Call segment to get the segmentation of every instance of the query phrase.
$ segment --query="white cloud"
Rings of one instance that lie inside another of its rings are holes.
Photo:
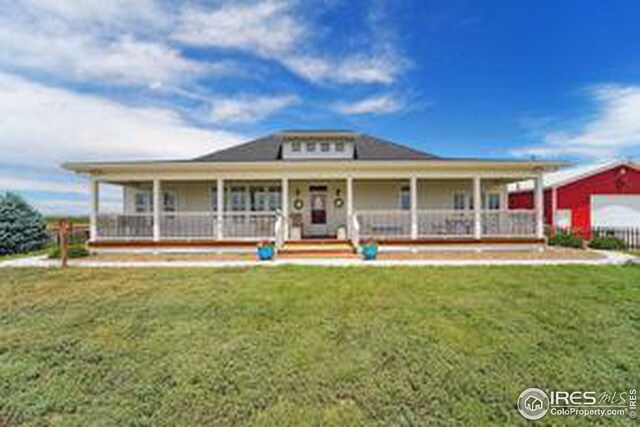
[[[268,0],[250,4],[228,3],[217,9],[187,8],[181,13],[181,22],[174,35],[177,40],[200,46],[211,46],[223,48],[230,48],[253,52],[266,56],[276,55],[292,51],[295,47],[305,36],[305,26],[291,14],[291,5],[284,1]]]
[[[398,75],[403,69],[402,60],[398,59],[394,60],[387,56],[361,55],[339,59],[301,55],[302,56],[292,56],[283,58],[283,63],[295,73],[311,81],[323,81],[340,83],[389,84],[393,83]]]
[[[0,175],[0,192],[9,191],[31,191],[68,194],[80,194],[84,195],[88,193],[88,187],[79,183],[61,182],[52,181],[43,177],[43,180],[39,180],[26,178],[17,177],[12,175],[8,175],[4,176]]]
[[[313,43],[319,40],[311,36],[322,31],[315,31],[310,23],[294,12],[294,2],[283,0],[265,0],[246,4],[228,3],[216,9],[186,8],[181,15],[181,22],[174,34],[174,38],[188,44],[243,51],[278,62],[292,72],[312,82],[320,82],[378,84],[391,84],[404,69],[407,61],[395,52],[391,44],[384,40],[371,40],[369,52],[357,52],[342,56],[333,56],[318,52]],[[328,42],[335,45],[336,39]]]
[[[254,97],[246,96],[240,96],[235,98],[219,99],[212,101],[210,116],[213,121],[220,122],[234,122],[245,123],[258,121],[267,117],[282,109],[299,102],[299,97],[291,95],[280,95],[282,96],[264,97],[258,96]]]
[[[85,159],[101,160],[130,158],[180,158],[194,156],[225,147],[241,141],[239,136],[231,133],[195,127],[184,122],[177,113],[165,109],[132,107],[95,97],[34,83],[15,76],[0,73],[0,150],[3,154],[2,162],[29,165],[49,165],[63,161]]]
[[[135,7],[123,0],[105,2],[93,0],[79,2],[67,0],[24,0],[17,5],[7,6],[0,16],[0,65],[6,69],[17,70],[34,70],[48,73],[65,79],[95,81],[102,83],[135,84],[148,85],[158,81],[165,82],[182,81],[206,73],[227,71],[221,64],[206,64],[185,58],[177,49],[168,45],[161,35],[172,28],[171,14],[150,0],[137,1]]]
[[[391,95],[382,95],[368,98],[352,103],[339,103],[334,105],[334,108],[338,111],[344,114],[354,115],[365,114],[387,114],[395,112],[399,110],[403,107],[403,102]]]
[[[556,130],[547,133],[542,144],[521,149],[514,152],[519,155],[535,155],[544,157],[562,155],[573,155],[598,158],[610,158],[626,154],[630,151],[640,149],[640,86],[625,86],[612,84],[593,87],[587,91],[597,106],[597,112],[594,116],[587,118],[583,125],[576,131],[562,130]]]

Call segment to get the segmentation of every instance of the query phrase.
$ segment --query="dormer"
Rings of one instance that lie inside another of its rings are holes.
[[[355,134],[348,132],[287,132],[280,134],[282,141],[282,159],[286,160],[317,159],[353,159],[355,150]]]

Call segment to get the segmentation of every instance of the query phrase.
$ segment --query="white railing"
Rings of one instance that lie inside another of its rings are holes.
[[[215,239],[217,234],[217,212],[205,211],[203,212],[165,212],[161,213],[160,228],[160,237],[166,239]]]
[[[223,237],[231,239],[275,239],[275,225],[277,216],[275,212],[225,212],[223,218]]]
[[[488,236],[521,237],[531,237],[536,235],[536,214],[535,210],[503,210],[499,211],[482,211],[482,236]]]
[[[132,240],[133,239],[151,239],[153,236],[153,215],[150,213],[143,213],[139,214],[98,214],[96,217],[96,238],[101,240],[118,239]]]
[[[370,210],[368,211],[359,211],[355,213],[356,220],[359,224],[359,239],[405,239],[411,237],[411,215],[409,211],[399,210]]]
[[[417,212],[418,232],[418,237],[423,238],[463,237],[472,237],[474,234],[474,211],[450,210],[420,210]]]

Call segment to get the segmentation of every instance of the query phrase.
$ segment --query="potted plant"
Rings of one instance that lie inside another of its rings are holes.
[[[361,246],[361,252],[364,260],[375,260],[377,256],[378,246],[376,242],[372,240],[369,240],[364,242]]]
[[[275,252],[275,243],[271,241],[263,241],[258,244],[257,248],[257,252],[259,260],[264,261],[273,259]]]

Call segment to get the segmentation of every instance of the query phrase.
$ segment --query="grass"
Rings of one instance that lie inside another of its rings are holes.
[[[624,391],[638,385],[640,328],[640,267],[563,267],[405,268],[381,269],[350,268],[320,269],[300,267],[214,270],[200,269],[91,270],[87,269],[0,269],[0,422],[33,425],[258,425],[271,426],[338,425],[524,425],[515,407],[517,396],[528,387],[574,390]],[[547,415],[538,425],[565,425],[569,421],[595,424],[604,422],[598,418],[569,419]],[[630,425],[627,416],[606,420],[612,424]]]

